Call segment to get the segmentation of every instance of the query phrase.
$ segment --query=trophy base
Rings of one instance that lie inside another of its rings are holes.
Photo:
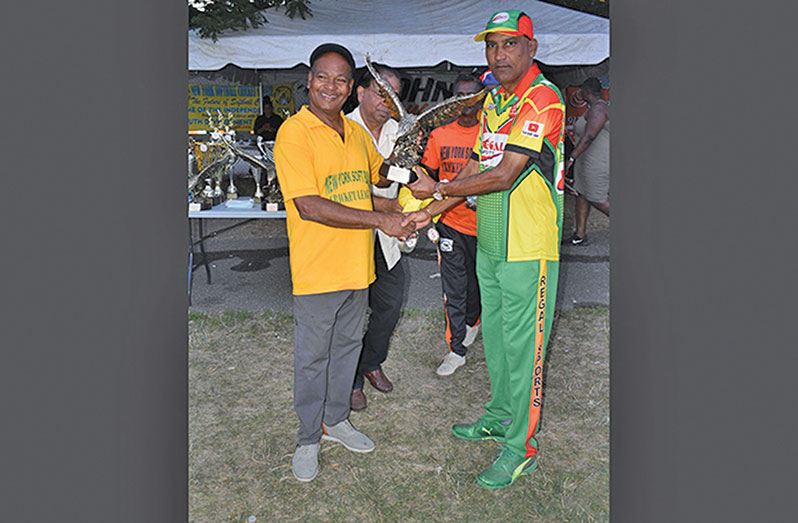
[[[387,173],[386,178],[392,181],[404,184],[409,184],[415,182],[418,178],[416,174],[413,170],[395,166],[394,165],[390,165]]]
[[[261,205],[262,210],[267,211],[272,211],[270,212],[285,210],[285,206],[283,202],[278,203],[268,202],[263,202]]]
[[[212,206],[220,205],[222,202],[222,197],[220,196],[216,196],[211,199]]]
[[[189,211],[193,211],[210,210],[212,207],[212,203],[209,201],[202,200],[204,201],[198,201],[189,203]]]

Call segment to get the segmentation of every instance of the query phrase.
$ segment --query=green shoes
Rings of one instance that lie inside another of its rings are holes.
[[[517,455],[506,447],[504,447],[492,465],[478,476],[477,481],[480,486],[489,489],[500,489],[509,486],[520,476],[529,474],[537,468],[536,455],[529,458]],[[457,424],[452,427],[452,434],[459,438],[472,441],[477,440],[492,440],[504,443],[508,426],[500,423],[488,422],[481,418],[471,424]]]
[[[505,447],[491,466],[480,474],[477,479],[478,484],[482,487],[490,489],[500,489],[509,486],[519,477],[530,473],[535,470],[537,465],[536,456],[527,458],[516,454]]]
[[[500,423],[496,423],[486,422],[482,417],[472,424],[455,424],[452,428],[452,434],[456,437],[463,439],[472,441],[481,440],[492,440],[504,443],[507,426]]]

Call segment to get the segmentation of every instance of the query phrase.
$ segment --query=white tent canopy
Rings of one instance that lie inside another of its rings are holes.
[[[368,52],[373,60],[390,64],[395,67],[429,67],[446,61],[459,66],[485,66],[484,43],[473,41],[473,36],[483,30],[491,13],[510,8],[524,10],[533,21],[535,37],[539,43],[536,59],[549,66],[597,64],[609,57],[609,21],[603,18],[534,0],[521,0],[513,2],[490,0],[431,1],[411,0],[319,0],[312,3],[313,17],[289,19],[282,11],[269,10],[265,12],[268,23],[258,28],[235,32],[227,32],[216,41],[200,38],[195,30],[189,32],[189,70],[217,70],[231,63],[241,68],[258,69],[287,69],[302,63],[307,65],[310,52],[321,43],[334,42],[344,45],[353,53],[357,66],[364,66],[363,55]]]

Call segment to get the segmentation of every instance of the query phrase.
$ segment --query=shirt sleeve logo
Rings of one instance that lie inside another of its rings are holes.
[[[544,124],[532,121],[525,121],[521,130],[521,132],[524,136],[528,136],[535,139],[540,139],[543,133]]]

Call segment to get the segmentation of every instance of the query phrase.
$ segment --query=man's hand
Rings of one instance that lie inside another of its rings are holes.
[[[387,213],[381,213],[380,223],[377,227],[389,236],[397,237],[399,240],[404,241],[415,231],[415,225],[414,221],[404,214],[397,212],[391,212]]]
[[[402,212],[402,207],[399,203],[397,198],[385,198],[373,195],[372,194],[373,207],[375,211],[388,212]]]
[[[412,167],[418,176],[418,181],[407,185],[407,186],[411,191],[414,197],[421,200],[431,197],[435,191],[436,181],[427,175],[423,168],[419,166]]]
[[[563,180],[564,184],[564,186],[567,192],[574,196],[579,196],[579,194],[575,189],[573,185],[574,181],[573,177],[571,177],[565,176]],[[566,171],[567,175],[568,171]]]
[[[410,219],[414,225],[415,231],[425,226],[431,222],[431,214],[427,211],[421,208],[421,210],[405,213],[405,216]]]

